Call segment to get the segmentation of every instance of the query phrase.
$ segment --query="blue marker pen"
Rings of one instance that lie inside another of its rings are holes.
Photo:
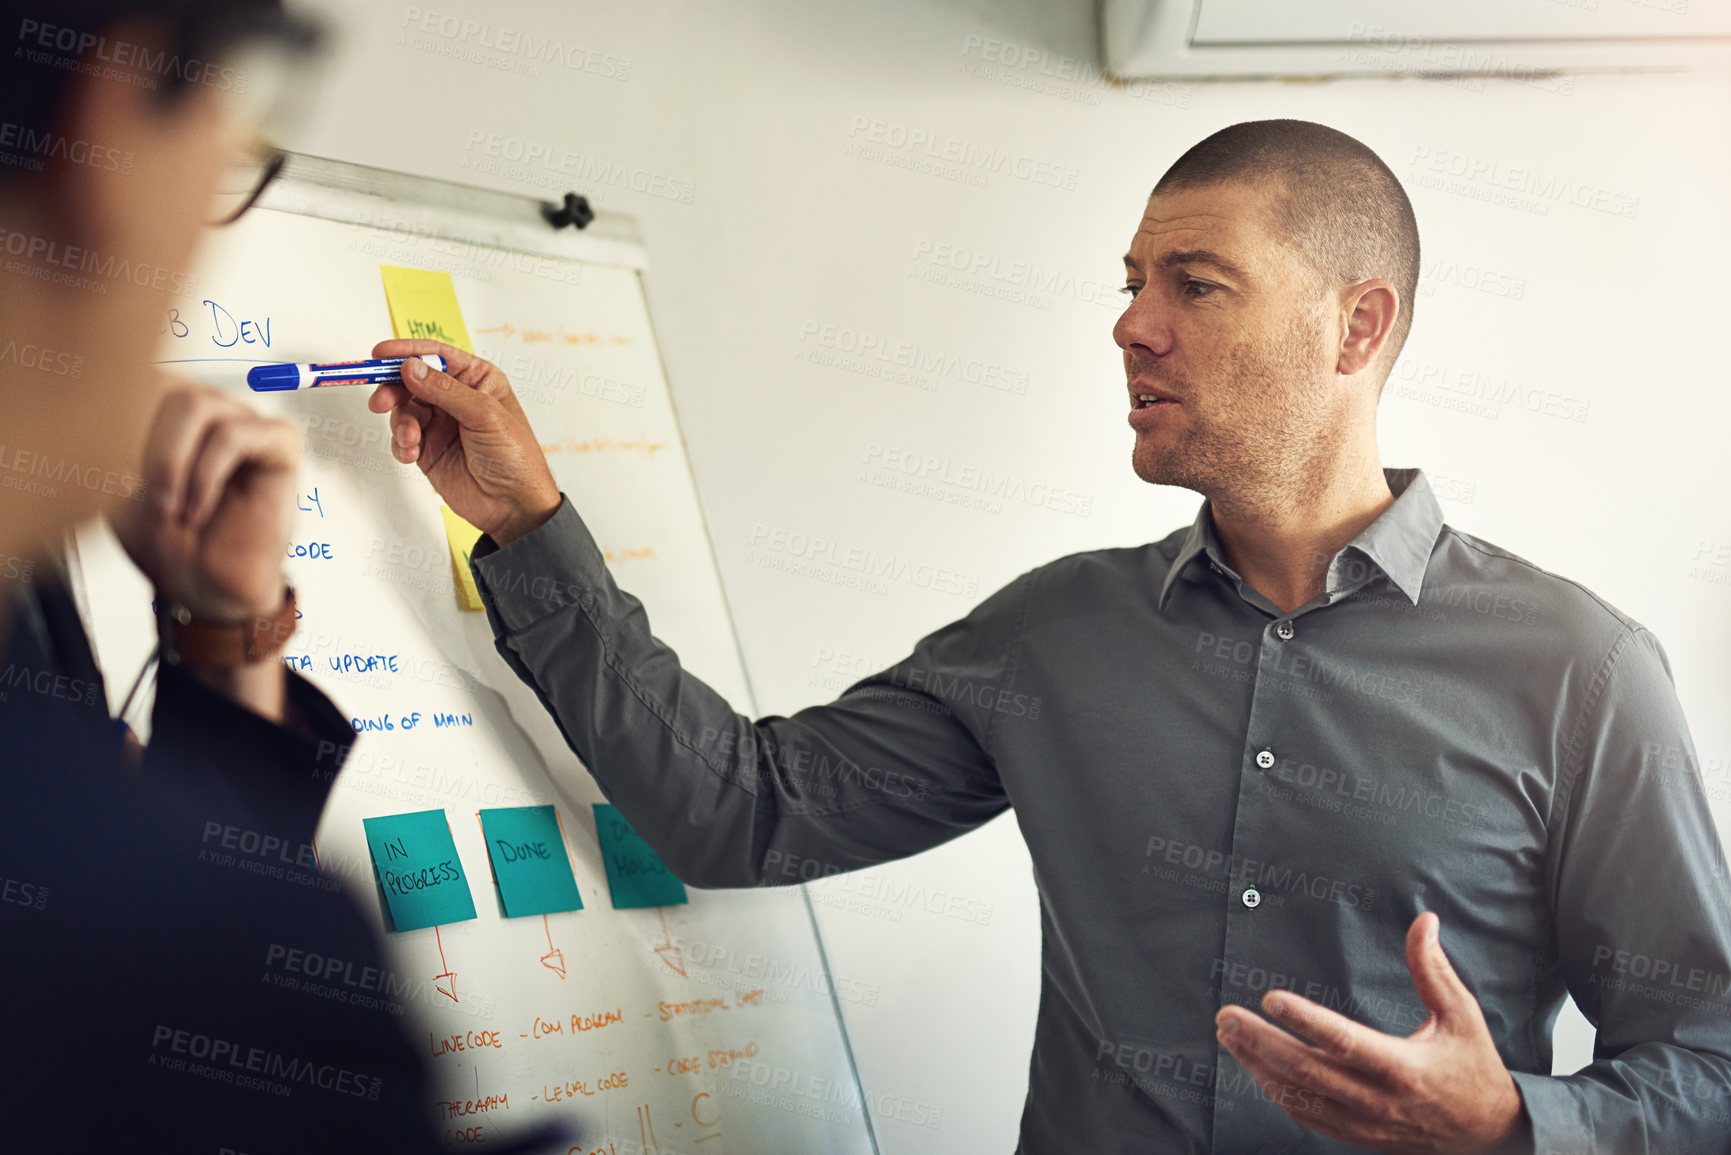
[[[337,385],[361,385],[390,383],[400,380],[400,367],[407,358],[388,358],[384,359],[308,364],[270,364],[254,367],[248,371],[247,382],[252,391],[288,391]],[[445,358],[435,353],[419,356],[426,364],[442,372],[446,370]]]

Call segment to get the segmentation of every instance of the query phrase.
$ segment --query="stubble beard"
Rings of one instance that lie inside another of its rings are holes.
[[[1344,422],[1334,418],[1308,367],[1320,340],[1320,320],[1302,316],[1295,318],[1277,341],[1263,348],[1238,348],[1224,361],[1216,383],[1203,389],[1211,395],[1204,410],[1194,382],[1182,376],[1171,379],[1173,390],[1182,400],[1188,420],[1180,438],[1163,452],[1144,444],[1148,434],[1137,433],[1131,461],[1138,476],[1148,483],[1188,488],[1210,499],[1213,505],[1252,515],[1265,515],[1301,507],[1342,453],[1349,435]],[[1134,376],[1163,378],[1133,367]]]

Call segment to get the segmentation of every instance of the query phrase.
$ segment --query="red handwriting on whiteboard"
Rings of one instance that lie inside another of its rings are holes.
[[[598,1029],[621,1023],[623,1019],[621,1007],[608,1010],[599,1010],[589,1014],[573,1013],[568,1020],[535,1018],[531,1032],[520,1032],[520,1037],[538,1039],[554,1035],[575,1034]]]
[[[658,1004],[660,1020],[666,1022],[675,1017],[707,1014],[713,1011],[729,1009],[729,1003],[723,998],[693,1000],[688,1002],[670,1003],[663,1001]]]
[[[582,1080],[570,1080],[552,1085],[544,1084],[539,1099],[545,1102],[557,1102],[583,1096],[591,1096],[606,1091],[628,1087],[628,1076],[623,1072],[611,1072],[596,1079],[592,1083]]]
[[[498,1030],[471,1031],[436,1038],[429,1032],[430,1053],[435,1057],[449,1053],[481,1048],[503,1048]]]

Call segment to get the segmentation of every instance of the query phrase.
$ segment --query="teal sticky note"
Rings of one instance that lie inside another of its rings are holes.
[[[367,840],[395,930],[405,931],[476,918],[476,909],[443,810],[433,810],[363,819]]]
[[[655,853],[611,804],[594,804],[597,832],[614,908],[620,909],[685,904],[687,899],[683,883],[667,869]]]
[[[581,910],[582,903],[553,805],[523,807],[484,809],[479,812],[487,847],[507,917]]]

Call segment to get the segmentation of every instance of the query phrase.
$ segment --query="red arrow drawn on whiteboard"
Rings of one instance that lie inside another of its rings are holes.
[[[564,957],[562,951],[555,947],[551,939],[548,917],[544,912],[543,919],[547,934],[549,949],[547,953],[541,956],[540,961],[544,966],[558,974],[561,979],[566,978],[566,969]]]
[[[455,981],[456,973],[450,970],[444,956],[441,939],[437,925],[434,927],[435,935],[441,957],[441,964],[446,970],[434,977],[434,984],[439,993],[446,995],[455,1002],[459,1001],[455,989]],[[449,989],[439,985],[440,980],[450,979]]]
[[[658,907],[664,934],[664,944],[653,949],[671,969],[683,977],[688,977],[684,964],[681,950],[672,943],[667,929],[664,908]]]

